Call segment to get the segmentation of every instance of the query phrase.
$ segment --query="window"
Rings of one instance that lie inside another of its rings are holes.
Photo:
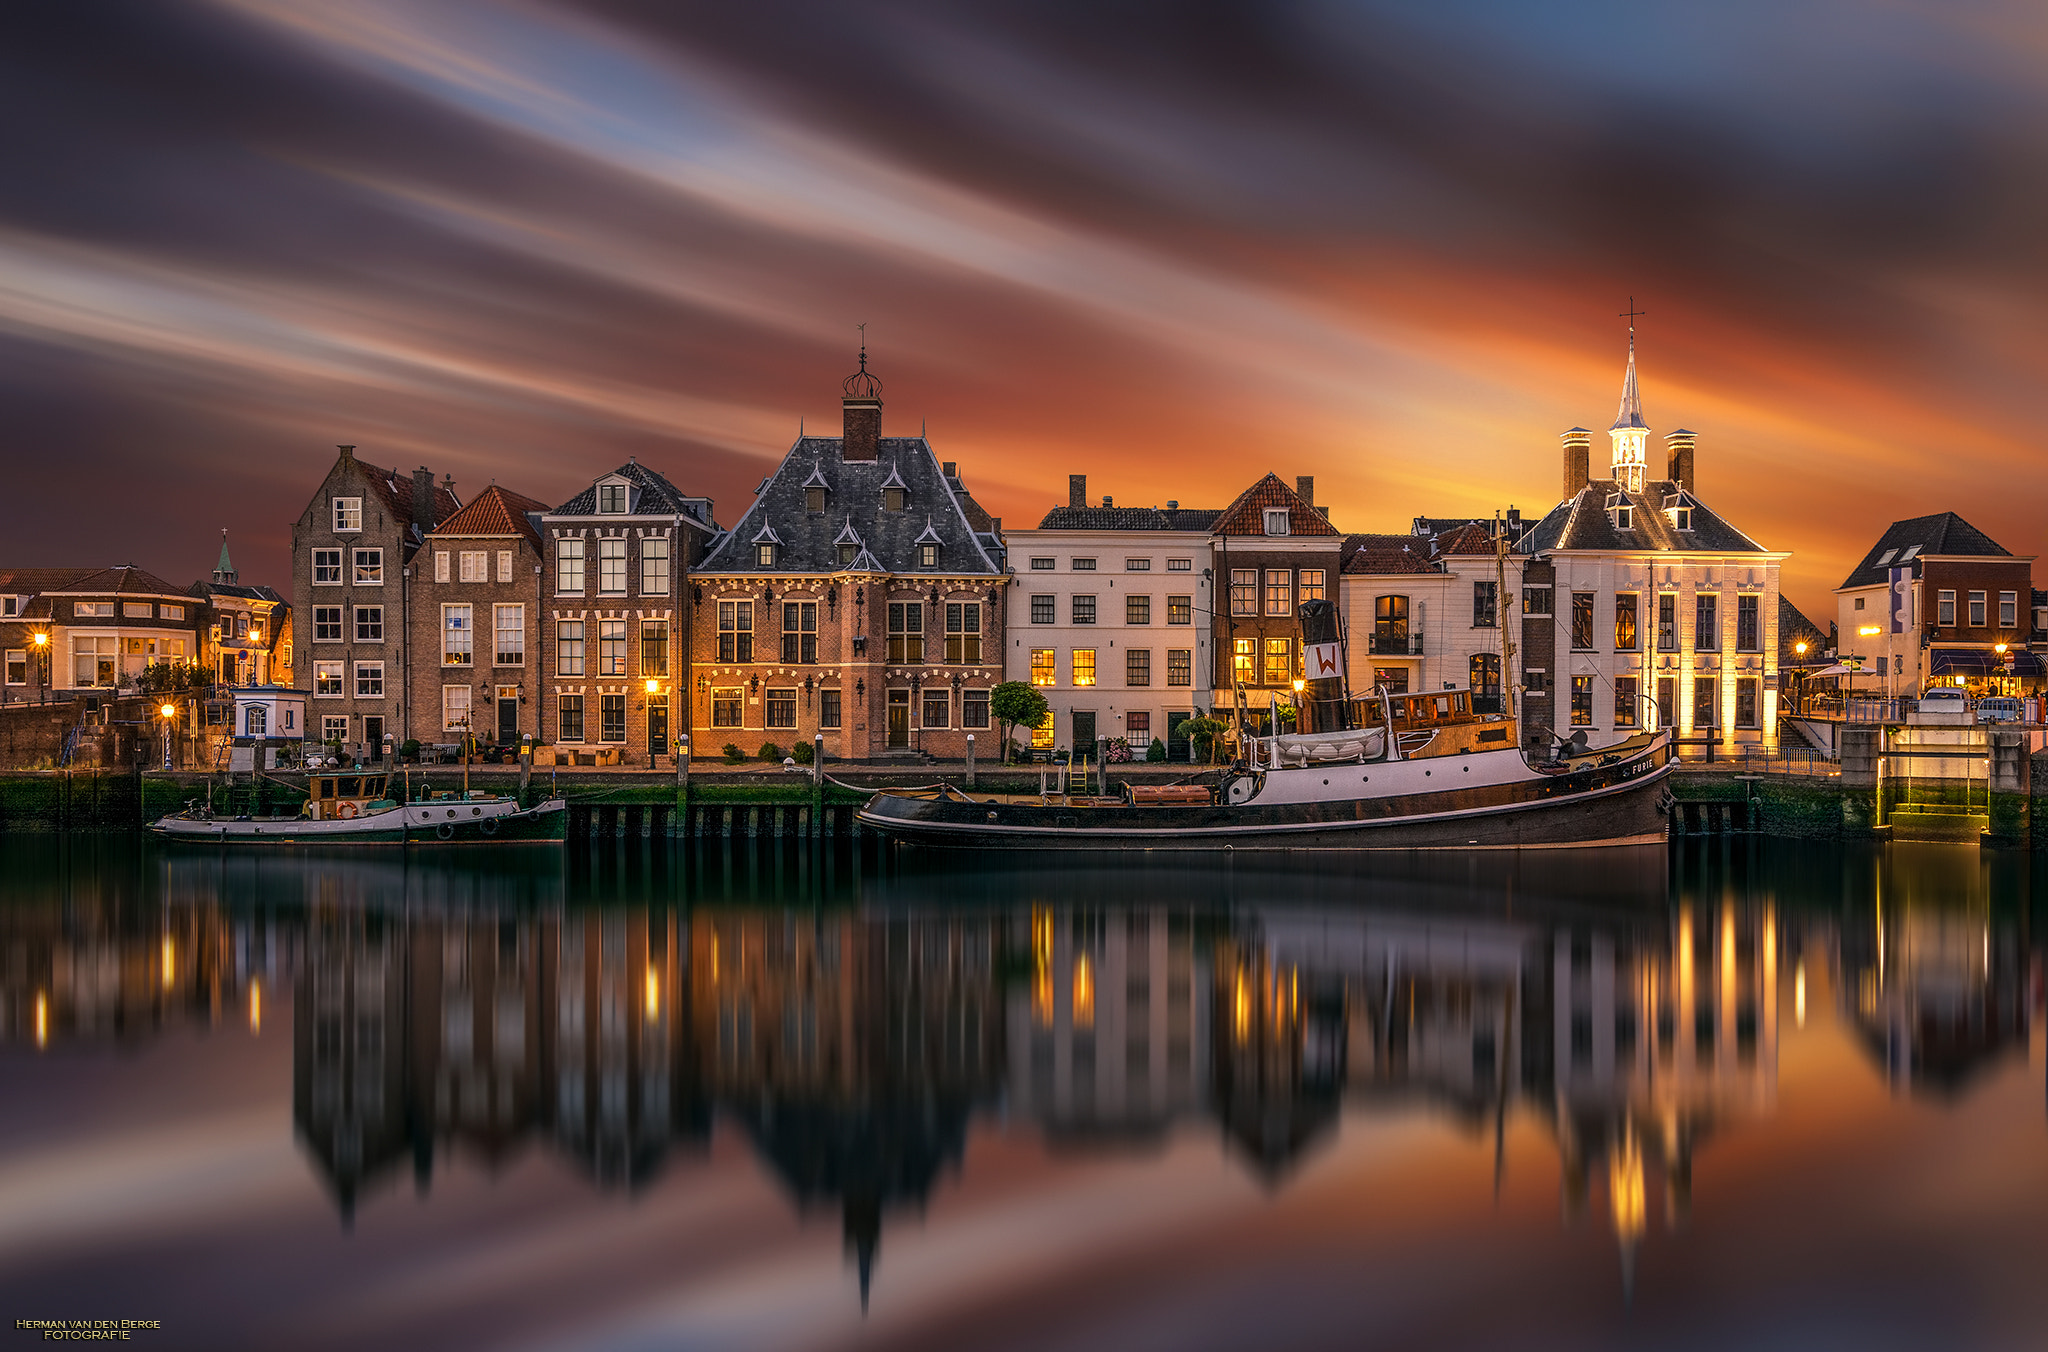
[[[624,595],[627,591],[627,543],[623,538],[609,537],[598,540],[599,582],[599,594],[604,595]]]
[[[883,505],[886,510],[892,512],[901,512],[905,510],[907,505],[907,489],[900,487],[885,487],[883,491]]]
[[[782,661],[792,664],[815,664],[818,659],[818,626],[817,603],[813,601],[800,602],[784,602],[783,607]]]
[[[333,528],[335,532],[359,532],[362,527],[362,499],[358,497],[337,497],[332,500],[333,510]]]
[[[1527,668],[1524,673],[1523,688],[1532,695],[1544,695],[1549,690],[1547,669]]]
[[[473,661],[473,625],[471,604],[463,603],[442,605],[443,666],[470,665]]]
[[[384,663],[380,661],[356,663],[355,668],[356,677],[355,696],[360,699],[380,699],[384,697]]]
[[[728,663],[753,661],[752,618],[752,601],[719,601],[718,606],[718,661]]]
[[[1287,616],[1292,614],[1292,573],[1288,570],[1266,570],[1265,577],[1264,608],[1266,616]]]
[[[1188,572],[1192,571],[1192,558],[1170,558],[1167,562],[1167,571]]]
[[[764,713],[766,727],[776,729],[793,729],[797,727],[797,690],[793,687],[781,688],[769,688],[765,694]]]
[[[1133,596],[1126,597],[1126,625],[1149,625],[1151,621],[1151,598],[1147,596]]]
[[[584,697],[580,694],[565,694],[558,697],[558,740],[565,742],[580,742],[584,740]]]
[[[1257,639],[1233,639],[1232,668],[1234,684],[1257,685]]]
[[[314,696],[325,698],[341,698],[344,694],[344,663],[337,661],[314,662]]]
[[[313,608],[314,622],[314,640],[322,642],[339,642],[343,640],[343,608],[339,606],[317,606]]]
[[[629,493],[628,486],[624,484],[600,484],[597,491],[598,503],[598,511],[603,514],[623,514],[627,512]]]
[[[1071,560],[1070,568],[1074,571],[1096,571],[1096,559],[1092,557],[1076,557]]]
[[[581,539],[562,539],[557,542],[557,585],[556,590],[558,594],[583,594],[586,588],[585,575],[585,542]]]
[[[317,548],[312,551],[314,585],[340,585],[342,581],[342,550],[338,548]]]
[[[946,662],[957,664],[978,664],[981,660],[981,605],[977,602],[950,603],[946,604]]]
[[[1672,520],[1675,529],[1682,532],[1689,532],[1693,529],[1692,524],[1692,509],[1687,506],[1679,506],[1672,509]]]
[[[1694,683],[1693,727],[1697,730],[1710,730],[1719,726],[1718,678],[1698,677]]]
[[[1635,651],[1638,647],[1638,594],[1620,594],[1615,597],[1615,648],[1618,652]]]
[[[1736,689],[1735,726],[1744,729],[1760,728],[1759,680],[1748,677],[1739,677],[1735,683]]]
[[[1072,684],[1076,687],[1090,687],[1096,684],[1096,653],[1094,649],[1074,649],[1072,653]]]
[[[842,726],[843,714],[842,691],[835,689],[826,689],[819,692],[820,704],[819,725],[821,729],[838,729]]]
[[[2000,591],[1999,596],[1999,613],[1998,626],[2002,629],[2011,629],[2017,626],[2017,593],[2012,591]]]
[[[1311,601],[1326,599],[1326,571],[1319,569],[1307,569],[1299,571],[1299,600],[1304,603]]]
[[[600,694],[600,741],[606,743],[623,743],[626,739],[626,698],[624,694]]]
[[[267,709],[260,705],[251,705],[246,708],[246,735],[252,737],[262,737],[267,735]]]
[[[1286,536],[1289,532],[1289,516],[1287,508],[1268,508],[1263,510],[1263,533],[1270,536]]]
[[[11,595],[0,598],[0,618],[14,618],[21,614],[22,597]]]
[[[1752,594],[1737,596],[1736,647],[1738,651],[1756,652],[1761,650],[1760,597]]]
[[[1468,666],[1468,683],[1472,712],[1482,714],[1502,713],[1501,663],[1499,654],[1482,652],[1470,655]]]
[[[1054,649],[1032,649],[1030,655],[1030,678],[1032,686],[1049,687],[1056,685],[1056,654]]]
[[[940,547],[936,544],[921,544],[919,548],[919,566],[926,568],[937,567],[939,562],[939,551]]]
[[[1632,520],[1633,506],[1625,503],[1618,505],[1615,509],[1614,524],[1618,530],[1629,531],[1633,529]]]
[[[350,720],[348,715],[324,715],[321,720],[322,740],[330,743],[347,741],[349,735]]]
[[[1190,596],[1168,596],[1167,601],[1167,624],[1172,625],[1190,625],[1192,621],[1192,602]]]
[[[1978,590],[1973,590],[1968,593],[1968,622],[1971,627],[1984,627],[1987,622],[1987,592]]]
[[[558,622],[557,627],[557,669],[560,676],[580,676],[584,674],[585,622],[580,620]]]
[[[716,728],[738,728],[742,727],[743,696],[740,687],[727,688],[715,688],[712,692],[712,725]]]
[[[641,595],[669,595],[671,587],[670,560],[670,540],[663,536],[648,536],[641,539]]]
[[[1593,676],[1573,676],[1571,680],[1571,690],[1569,720],[1572,726],[1591,726],[1593,719]]]
[[[777,546],[771,542],[763,542],[756,545],[757,566],[764,567],[772,567],[776,564]]]
[[[1047,571],[1054,570],[1056,566],[1056,559],[1051,557],[1031,557],[1030,562],[1030,568],[1035,571]]]
[[[488,551],[462,551],[459,555],[459,578],[462,583],[487,583],[490,579]]]
[[[844,567],[850,567],[855,561],[859,552],[859,545],[852,543],[841,543],[836,546],[836,555],[839,566]]]
[[[512,573],[514,556],[512,551],[504,550],[497,553],[497,582],[502,583],[510,583],[513,579]]]
[[[805,492],[805,510],[809,513],[823,513],[826,508],[826,490],[821,487],[806,487]]]
[[[922,691],[921,727],[927,729],[944,729],[950,725],[950,694],[946,689],[928,688]]]
[[[1498,583],[1494,580],[1475,580],[1472,585],[1473,604],[1472,627],[1498,627]]]
[[[920,662],[924,660],[924,637],[923,604],[916,602],[891,602],[888,606],[887,660],[891,662]]]
[[[383,552],[382,548],[359,548],[354,551],[353,582],[358,585],[381,585],[383,580],[382,573]]]
[[[1148,687],[1151,683],[1151,652],[1147,649],[1127,649],[1126,654],[1126,685],[1130,687]]]
[[[1662,677],[1657,680],[1656,691],[1657,715],[1659,726],[1667,728],[1676,726],[1675,707],[1676,678]]]
[[[1151,560],[1147,558],[1127,558],[1125,564],[1126,572],[1151,571]]]
[[[1639,715],[1639,679],[1635,677],[1617,677],[1614,682],[1615,700],[1614,727],[1618,729],[1636,727]]]
[[[1696,596],[1695,651],[1713,651],[1719,649],[1718,595],[1711,593],[1703,593]]]
[[[1679,648],[1676,617],[1676,607],[1677,597],[1673,594],[1660,594],[1657,599],[1657,645],[1660,652],[1676,652]]]
[[[1071,598],[1071,622],[1076,625],[1093,625],[1096,621],[1096,597],[1092,595],[1076,595]]]
[[[123,602],[122,607],[122,615],[127,618],[141,618],[146,619],[154,617],[152,604],[147,602]]]
[[[74,617],[110,618],[114,616],[114,602],[76,602],[74,606]]]
[[[991,725],[990,692],[986,690],[967,690],[962,692],[961,727],[969,730],[988,729]]]
[[[1953,627],[1956,622],[1956,591],[1942,588],[1938,593],[1937,622],[1940,627]]]
[[[434,552],[434,579],[436,583],[444,584],[449,582],[451,577],[450,566],[450,553],[444,550]]]
[[[1141,747],[1148,747],[1152,737],[1149,711],[1134,711],[1125,713],[1125,737],[1135,750]]]
[[[1399,595],[1384,595],[1375,598],[1375,623],[1374,627],[1375,651],[1407,651],[1408,629],[1408,597]]]
[[[278,660],[278,665],[288,671],[292,666],[292,645],[288,641],[280,646]]]
[[[1264,684],[1281,687],[1290,683],[1295,673],[1293,657],[1293,640],[1284,638],[1267,638],[1264,643]]]
[[[1051,624],[1056,622],[1056,598],[1051,595],[1035,595],[1030,598],[1030,621],[1034,624]]]
[[[1034,749],[1051,749],[1054,744],[1054,714],[1049,709],[1040,724],[1032,730],[1031,745]]]
[[[1231,573],[1231,612],[1233,616],[1255,616],[1257,612],[1257,571],[1250,569],[1233,569]]]
[[[111,636],[101,637],[73,637],[72,644],[74,663],[74,684],[78,686],[94,686],[111,687],[117,684],[119,660],[119,639]]]
[[[661,677],[669,674],[669,625],[666,619],[642,620],[640,631],[640,670],[643,677]]]
[[[627,622],[623,620],[602,620],[598,620],[598,677],[622,677],[628,675],[627,640]]]
[[[357,606],[355,610],[355,641],[364,643],[384,641],[383,606]],[[339,630],[339,623],[334,627]],[[338,631],[334,637],[339,637]]]
[[[1575,591],[1572,595],[1571,636],[1571,649],[1581,651],[1593,650],[1594,645],[1594,611],[1595,593]]]
[[[183,621],[186,617],[185,606],[166,604],[159,607],[160,618],[173,621]]]
[[[1190,687],[1192,683],[1192,649],[1169,649],[1167,653],[1167,677],[1166,682],[1169,687]]]
[[[498,638],[498,666],[526,666],[526,606],[521,603],[513,606],[492,606],[492,618],[494,622],[494,632]]]
[[[5,656],[5,683],[9,685],[27,685],[27,657],[26,650],[7,650]]]

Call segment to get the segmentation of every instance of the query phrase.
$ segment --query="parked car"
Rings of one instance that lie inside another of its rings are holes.
[[[1966,690],[1954,687],[1935,687],[1924,692],[1917,701],[1917,712],[1922,715],[1953,715],[1967,721],[1971,708]]]
[[[1990,697],[1977,702],[1977,715],[1980,722],[1992,723],[2019,722],[2023,720],[2024,708],[2022,700],[2014,697]]]

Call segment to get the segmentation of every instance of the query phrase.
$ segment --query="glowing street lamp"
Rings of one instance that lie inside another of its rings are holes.
[[[159,714],[163,721],[164,753],[163,770],[168,771],[173,770],[171,740],[173,724],[178,712],[175,703],[167,701],[160,706]]]

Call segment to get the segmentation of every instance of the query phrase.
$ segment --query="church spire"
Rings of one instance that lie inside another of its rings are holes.
[[[1629,351],[1618,418],[1609,430],[1612,443],[1612,467],[1610,476],[1623,492],[1640,494],[1644,490],[1646,475],[1646,451],[1649,429],[1642,412],[1635,361],[1635,319],[1645,312],[1638,311],[1631,296],[1630,309],[1621,315],[1629,320]]]
[[[1631,331],[1627,365],[1617,420],[1610,430],[1639,429],[1647,431],[1648,427],[1642,412],[1635,361],[1634,336]]]
[[[213,574],[213,580],[218,585],[235,585],[238,576],[230,559],[228,543],[228,531],[223,527],[220,556]]]

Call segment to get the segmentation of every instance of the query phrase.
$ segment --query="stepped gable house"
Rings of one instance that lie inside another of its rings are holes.
[[[1238,707],[1237,691],[1241,690],[1243,708],[1269,710],[1277,694],[1284,704],[1293,701],[1292,681],[1302,673],[1297,605],[1311,600],[1336,599],[1335,587],[1342,562],[1344,538],[1313,502],[1313,478],[1301,475],[1292,489],[1270,471],[1222,511],[1211,529],[1219,592],[1226,601],[1214,614],[1214,705],[1218,710]]]
[[[685,683],[691,610],[683,574],[701,558],[717,532],[711,498],[684,495],[668,478],[634,460],[598,478],[573,498],[541,517],[539,528],[548,554],[542,639],[548,692],[541,711],[541,736],[561,758],[650,766],[675,753],[675,738],[690,731],[687,701],[681,701],[683,718],[674,717],[678,689]]]
[[[335,462],[293,527],[293,610],[296,650],[293,670],[300,688],[310,690],[309,733],[360,757],[382,757],[388,737],[395,744],[408,729],[407,694],[400,677],[407,665],[408,566],[432,529],[459,509],[451,479],[437,486],[430,470],[422,467],[407,477],[357,459],[354,446],[342,445]]]
[[[403,674],[413,695],[407,736],[425,743],[455,743],[467,732],[486,744],[516,745],[524,734],[538,737],[541,691],[539,683],[540,621],[545,603],[541,537],[536,523],[549,505],[493,484],[429,532],[419,555],[407,569],[411,601],[407,617],[410,668]],[[400,679],[395,668],[386,679]]]
[[[924,437],[882,437],[881,382],[868,371],[863,348],[860,369],[843,384],[843,436],[799,437],[738,522],[716,544],[693,581],[693,601],[703,617],[692,633],[693,715],[705,751],[733,743],[752,755],[766,741],[785,748],[822,732],[828,756],[858,760],[923,752],[946,757],[963,756],[969,732],[990,745],[989,691],[1003,679],[1005,561],[1000,526],[968,494],[952,462],[940,463]]]
[[[1695,492],[1696,433],[1681,428],[1666,435],[1669,468],[1663,480],[1647,477],[1648,428],[1639,395],[1632,333],[1619,414],[1609,433],[1612,446],[1610,474],[1590,478],[1591,433],[1579,427],[1564,432],[1564,498],[1522,537],[1523,634],[1520,654],[1525,734],[1587,732],[1595,743],[1647,727],[1671,726],[1687,737],[1711,736],[1724,744],[1776,742],[1780,565],[1789,555],[1768,550],[1705,506]]]

